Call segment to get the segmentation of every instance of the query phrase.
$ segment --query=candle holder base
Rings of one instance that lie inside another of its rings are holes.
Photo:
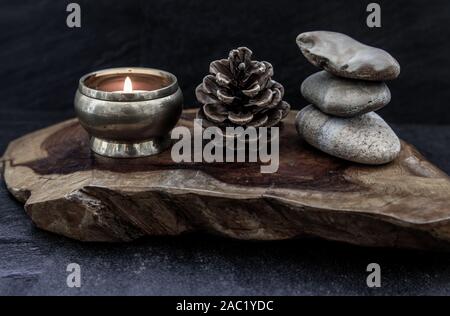
[[[162,137],[156,137],[142,142],[132,143],[120,142],[93,137],[90,138],[90,147],[92,151],[99,155],[114,158],[134,158],[151,156],[158,154],[168,148],[171,142],[169,135]]]

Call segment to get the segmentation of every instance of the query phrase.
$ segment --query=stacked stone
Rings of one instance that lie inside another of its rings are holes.
[[[397,78],[400,72],[400,67],[397,61],[386,51],[363,44],[343,34],[324,31],[301,33],[297,38],[297,44],[308,61],[324,70],[311,75],[302,83],[301,92],[305,99],[312,103],[300,111],[296,119],[296,125],[299,135],[311,145],[331,155],[354,162],[369,164],[383,164],[394,160],[400,152],[400,142],[397,136],[383,119],[373,112],[385,106],[390,102],[391,96],[389,89],[383,81],[390,80]]]

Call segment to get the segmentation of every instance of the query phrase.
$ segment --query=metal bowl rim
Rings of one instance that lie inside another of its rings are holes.
[[[78,88],[79,92],[84,95],[91,98],[108,101],[124,102],[152,100],[162,98],[176,93],[178,89],[178,82],[176,76],[169,72],[155,68],[137,67],[120,67],[116,68],[110,68],[99,70],[85,74],[80,78]],[[160,76],[165,76],[171,79],[171,83],[167,86],[158,89],[149,91],[143,91],[127,93],[123,92],[110,92],[98,90],[88,87],[84,82],[89,77],[95,75],[116,74],[114,73],[121,74],[133,73],[146,74]]]

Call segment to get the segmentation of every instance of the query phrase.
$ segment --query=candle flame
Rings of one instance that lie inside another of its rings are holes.
[[[133,92],[133,87],[131,79],[127,76],[124,82],[124,85],[123,90],[125,93],[129,93]]]

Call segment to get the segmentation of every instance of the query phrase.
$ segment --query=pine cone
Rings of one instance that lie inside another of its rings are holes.
[[[230,51],[228,59],[214,60],[210,65],[209,74],[204,78],[202,83],[196,88],[196,96],[202,106],[197,113],[197,117],[203,119],[203,126],[216,126],[223,128],[230,126],[236,126],[271,127],[276,125],[288,114],[290,107],[288,103],[282,100],[285,91],[281,84],[271,79],[274,73],[272,65],[265,61],[251,61],[252,51],[245,47],[240,48]]]

